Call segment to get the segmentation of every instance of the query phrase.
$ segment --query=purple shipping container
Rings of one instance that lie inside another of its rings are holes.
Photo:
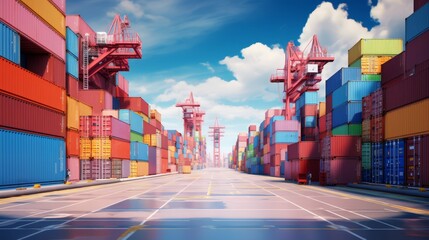
[[[39,45],[46,50],[54,54],[62,60],[65,61],[66,48],[65,39],[53,30],[33,13],[24,6],[19,3],[19,1],[11,0],[6,1],[0,1],[0,15],[1,19],[9,25],[15,30],[20,33],[20,35],[30,39]]]
[[[112,175],[111,174],[112,166],[112,162],[111,160],[101,159],[95,159],[90,161],[91,163],[91,179],[110,179]]]
[[[417,65],[428,60],[429,60],[429,30],[414,39],[406,44],[406,68],[407,72],[411,71],[411,74],[413,69],[416,65]]]
[[[154,175],[156,174],[157,166],[157,151],[156,147],[149,147],[149,175]]]
[[[111,176],[112,178],[116,178],[118,179],[122,178],[122,160],[120,159],[112,159],[112,170]]]
[[[300,127],[299,121],[295,120],[278,120],[273,123],[273,132],[284,131],[299,131]]]
[[[91,179],[91,164],[90,160],[80,160],[80,179],[83,180],[87,180]]]
[[[122,178],[128,178],[130,175],[130,160],[122,160]]]
[[[14,129],[23,130],[31,132],[65,138],[66,132],[65,116],[64,114],[24,100],[2,93],[0,93],[0,126]]]

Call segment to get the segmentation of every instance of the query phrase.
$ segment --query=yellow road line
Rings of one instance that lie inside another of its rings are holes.
[[[208,188],[207,195],[208,196],[212,195],[211,194],[212,188],[212,184],[211,180]]]
[[[128,236],[141,229],[145,226],[143,225],[137,225],[132,227],[131,227],[128,229],[118,237],[118,240],[121,240],[127,238]]]

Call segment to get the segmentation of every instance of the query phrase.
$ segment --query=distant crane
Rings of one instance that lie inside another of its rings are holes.
[[[88,89],[88,79],[100,72],[107,76],[115,75],[119,71],[129,71],[128,59],[141,59],[142,55],[142,51],[141,47],[142,43],[138,33],[130,31],[130,23],[126,15],[122,20],[119,15],[115,15],[108,32],[97,32],[95,42],[89,41],[88,36],[84,36],[82,40],[83,61],[82,66],[82,75],[84,89]]]
[[[298,47],[294,45],[293,41],[288,43],[285,53],[285,65],[283,69],[278,69],[276,74],[271,76],[270,81],[274,83],[279,82],[283,82],[285,95],[284,99],[285,107],[284,111],[285,119],[290,120],[295,113],[295,109],[290,106],[290,103],[295,103],[300,96],[307,91],[315,91],[319,90],[317,85],[321,80],[321,75],[324,65],[334,61],[334,57],[328,55],[326,49],[320,46],[317,36],[314,35],[311,42],[311,48],[307,56],[303,55],[309,44],[302,52]]]
[[[218,120],[216,117],[214,125],[209,127],[210,131],[209,132],[209,137],[213,137],[213,163],[214,167],[221,167],[222,163],[221,162],[220,143],[221,137],[223,137],[225,127],[224,126],[220,126],[218,122]]]

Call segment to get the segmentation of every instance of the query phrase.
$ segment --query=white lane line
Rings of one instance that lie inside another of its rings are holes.
[[[329,220],[307,209],[285,198],[275,193],[264,188],[263,190],[268,192],[289,203],[310,214],[328,223],[333,226],[338,226]],[[354,236],[359,239],[364,240],[366,240],[367,239],[349,230],[344,228],[341,228],[337,230],[340,230],[346,232]],[[257,186],[260,186],[255,183],[251,181],[248,181],[251,183]],[[274,186],[273,184],[272,186]]]
[[[349,221],[353,223],[361,226],[367,229],[373,229],[365,225],[358,222],[353,221],[350,219],[346,217],[336,213],[329,210],[325,210],[325,211],[337,216],[344,219]]]
[[[163,208],[172,201],[179,195],[184,191],[190,186],[198,180],[203,176],[199,176],[201,177],[196,178],[191,182],[183,188],[177,193],[173,196],[160,207],[156,210],[143,221],[138,225],[130,228],[124,233],[126,235],[122,237],[122,234],[118,239],[122,240],[126,240],[130,237],[138,230],[143,227],[144,224],[148,221],[155,215]]]
[[[371,220],[379,223],[393,228],[398,230],[402,230],[403,229],[398,227],[382,221],[372,218],[362,214],[336,206],[331,204],[308,196],[295,192],[279,187],[281,189],[301,196],[312,200],[329,206],[343,211],[348,212],[355,215]],[[274,185],[268,183],[264,183],[266,184],[274,186]]]
[[[104,206],[100,208],[79,216],[67,221],[60,224],[61,225],[63,225],[75,220],[83,217],[96,212],[102,209],[113,205],[123,201],[126,200],[133,198],[137,196],[162,187],[165,185],[172,183],[176,183],[178,179],[175,179],[171,181],[153,188],[151,188],[143,192],[141,192],[128,198],[123,199],[116,201],[113,203],[106,206]],[[115,192],[107,195],[103,195],[95,198],[89,199],[85,201],[67,206],[68,207],[79,204],[85,202],[91,201],[96,199],[103,198],[108,196],[115,195],[122,192],[127,191],[127,189],[124,190]],[[23,237],[18,239],[19,240],[25,239],[33,236],[48,230],[46,229],[39,231],[29,235]],[[64,208],[66,207],[61,207]],[[53,211],[55,210],[50,210]]]

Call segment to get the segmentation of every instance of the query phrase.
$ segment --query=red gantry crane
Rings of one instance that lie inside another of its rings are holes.
[[[218,122],[218,120],[216,117],[214,125],[209,127],[210,128],[209,137],[213,137],[213,166],[216,167],[221,167],[222,163],[221,165],[220,140],[223,136],[225,126],[220,126]]]
[[[326,50],[320,46],[317,36],[315,34],[311,42],[311,47],[308,54],[305,56],[304,52],[310,44],[310,42],[302,52],[298,47],[294,45],[293,41],[288,43],[285,53],[285,65],[283,69],[278,69],[276,74],[271,76],[270,81],[274,83],[283,81],[284,85],[285,98],[283,100],[285,104],[284,114],[286,119],[290,121],[295,113],[295,109],[290,106],[290,103],[295,103],[300,96],[307,91],[315,91],[319,90],[317,85],[321,80],[321,75],[324,65],[330,62],[334,61],[334,57],[328,55]]]
[[[89,40],[87,35],[83,37],[82,47],[83,52],[82,75],[84,89],[88,89],[88,80],[97,73],[101,73],[106,76],[110,76],[120,71],[129,71],[128,59],[141,59],[142,55],[141,47],[142,43],[138,33],[130,31],[130,23],[126,15],[122,20],[119,15],[115,15],[114,19],[110,27],[108,32],[97,32],[95,42]]]

